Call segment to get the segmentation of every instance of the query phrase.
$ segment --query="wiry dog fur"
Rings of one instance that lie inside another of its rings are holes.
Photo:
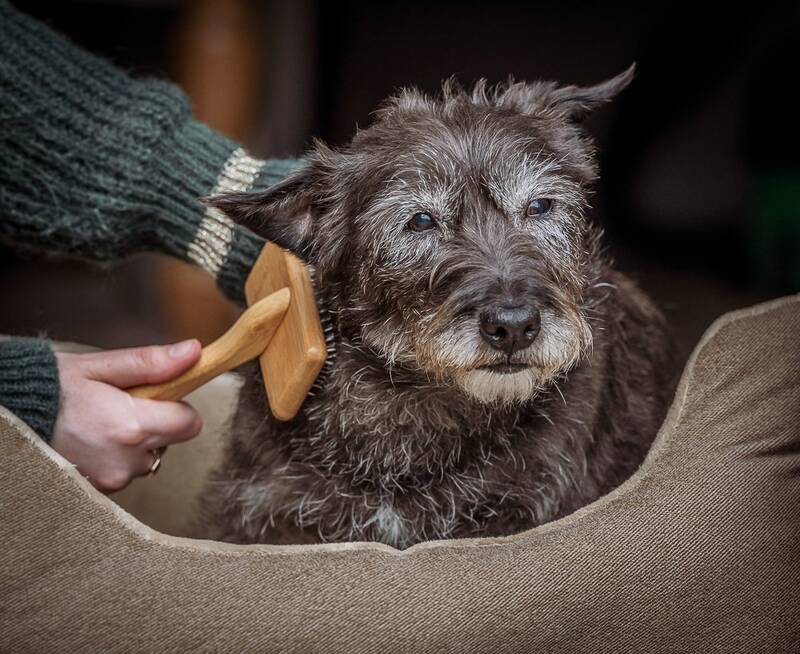
[[[546,83],[510,83],[491,88],[481,81],[469,92],[449,81],[435,100],[411,89],[397,94],[378,112],[375,123],[338,151],[316,142],[301,170],[268,192],[215,197],[209,201],[240,223],[298,254],[313,267],[321,307],[330,312],[335,329],[335,353],[298,417],[284,424],[269,417],[262,382],[254,365],[248,372],[225,461],[207,488],[202,536],[236,542],[381,541],[400,548],[428,539],[511,534],[568,514],[612,489],[636,470],[661,422],[672,390],[663,317],[633,283],[610,268],[600,249],[597,230],[585,219],[589,186],[596,175],[593,147],[579,122],[591,109],[612,99],[632,78],[633,69],[590,89]],[[542,324],[532,345],[510,354],[493,349],[480,334],[478,323],[486,308],[497,303],[535,305]],[[408,221],[421,211],[435,218],[434,228],[415,232]],[[531,218],[525,210],[536,197],[552,200],[551,211]],[[505,362],[525,365],[504,374],[484,367]]]

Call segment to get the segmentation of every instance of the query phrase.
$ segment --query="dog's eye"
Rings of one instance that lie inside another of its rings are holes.
[[[552,206],[552,200],[545,198],[538,198],[531,201],[528,205],[526,211],[526,216],[531,217],[540,216],[549,212]]]
[[[415,231],[425,231],[436,227],[436,223],[433,217],[429,213],[421,212],[413,215],[408,224],[409,228]]]

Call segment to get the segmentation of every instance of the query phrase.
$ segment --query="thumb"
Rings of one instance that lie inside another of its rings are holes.
[[[201,349],[200,343],[195,339],[189,339],[175,344],[162,346],[152,346],[105,351],[84,355],[83,369],[87,378],[106,383],[123,389],[144,384],[159,383],[173,379],[189,368],[198,360]]]

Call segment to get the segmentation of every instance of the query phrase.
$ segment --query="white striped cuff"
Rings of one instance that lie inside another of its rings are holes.
[[[234,234],[235,224],[219,210],[213,207],[207,207],[204,217],[188,250],[188,258],[205,269],[216,278],[224,264],[230,250]],[[241,147],[230,155],[223,168],[212,191],[212,195],[235,192],[244,192],[250,189],[265,162],[248,155]]]

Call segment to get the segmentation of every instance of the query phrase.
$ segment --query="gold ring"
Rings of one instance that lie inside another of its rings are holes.
[[[150,451],[150,453],[153,457],[153,462],[148,471],[148,475],[155,475],[159,469],[161,465],[162,457],[167,447],[162,447]]]

